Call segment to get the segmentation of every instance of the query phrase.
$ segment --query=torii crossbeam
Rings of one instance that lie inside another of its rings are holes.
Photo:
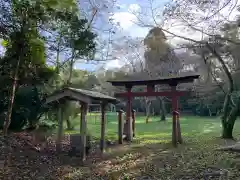
[[[126,113],[127,131],[127,139],[128,141],[132,141],[133,136],[132,130],[131,113],[131,109],[132,99],[135,97],[141,97],[146,96],[144,97],[161,96],[168,96],[172,98],[173,121],[172,126],[172,141],[175,146],[179,143],[182,143],[182,139],[181,135],[180,124],[178,120],[178,101],[177,97],[179,96],[183,96],[185,94],[190,92],[188,91],[178,91],[176,86],[182,83],[191,83],[196,79],[198,79],[200,75],[188,75],[186,76],[171,77],[155,79],[139,80],[123,80],[117,81],[119,80],[107,81],[109,82],[114,86],[123,86],[126,88],[126,92],[120,93],[116,93],[115,95],[116,97],[127,98],[127,109]],[[154,91],[156,85],[160,85],[161,84],[169,85],[171,87],[171,91],[166,91],[158,92]],[[133,92],[131,91],[134,85],[135,86],[143,86],[143,85],[147,86],[147,91],[143,92]]]

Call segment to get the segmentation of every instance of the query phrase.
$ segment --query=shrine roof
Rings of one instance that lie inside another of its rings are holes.
[[[64,88],[63,88],[54,92],[46,98],[45,103],[46,104],[63,99],[79,101],[88,103],[89,104],[99,104],[102,102],[111,103],[115,104],[119,102],[116,98],[103,94],[102,93],[88,90],[72,88],[70,87],[66,87]]]
[[[189,75],[172,76],[168,77],[164,77],[156,78],[152,79],[152,78],[148,76],[144,76],[148,78],[141,78],[141,75],[136,76],[132,76],[128,77],[124,80],[112,80],[106,81],[110,83],[114,86],[133,86],[150,85],[169,84],[173,84],[190,83],[194,81],[194,80],[199,78],[200,75],[196,74],[191,74],[193,75],[187,74]]]

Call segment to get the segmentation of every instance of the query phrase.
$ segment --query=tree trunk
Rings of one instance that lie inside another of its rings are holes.
[[[67,130],[73,130],[73,125],[72,127],[71,120],[69,120],[73,118],[70,118],[71,116],[72,111],[71,110],[72,107],[69,101],[65,101],[64,104],[65,105],[61,107],[63,107],[64,115],[64,119],[66,119],[66,122]]]
[[[67,130],[73,130],[73,128],[71,124],[71,122],[68,114],[66,118]]]
[[[233,139],[233,131],[234,125],[239,113],[240,102],[240,98],[234,108],[233,106],[228,116],[223,116],[222,119],[222,138],[227,139]]]
[[[70,63],[69,72],[69,76],[67,81],[67,85],[70,85],[71,84],[73,69],[74,62],[73,56],[71,60]],[[73,54],[71,55],[74,56],[74,51],[73,53],[72,51]]]
[[[161,97],[157,98],[159,99],[160,105],[160,112],[161,110],[160,114],[161,118],[160,116],[160,121],[166,121],[166,109],[164,99]]]
[[[73,128],[71,124],[70,117],[69,119],[70,116],[68,112],[66,116],[68,116],[66,118],[67,130],[72,130]],[[68,103],[67,101],[66,103]]]
[[[14,103],[16,90],[17,86],[18,74],[20,63],[20,58],[18,58],[17,64],[14,74],[12,88],[11,93],[9,99],[9,103],[7,116],[5,120],[4,125],[3,132],[4,136],[7,136],[8,129],[11,122],[12,111]]]
[[[160,121],[166,121],[166,118],[165,113],[162,112],[161,114],[161,118]]]
[[[222,127],[222,138],[227,139],[233,139],[233,126],[232,128],[228,126],[223,125],[225,126]]]
[[[146,105],[146,123],[150,122],[149,121],[150,115],[151,112],[150,111],[151,104],[151,101],[147,100]]]
[[[209,43],[206,43],[207,48],[208,48],[213,55],[217,58],[219,62],[222,66],[223,70],[225,73],[228,80],[229,85],[228,92],[225,96],[225,98],[223,107],[222,126],[222,137],[228,139],[230,138],[231,140],[233,137],[233,135],[232,135],[235,122],[235,121],[237,118],[240,105],[240,99],[238,99],[238,101],[236,105],[233,104],[231,97],[234,90],[234,83],[232,75],[226,64],[223,59],[220,55],[216,50],[216,49],[212,47]]]
[[[69,76],[66,84],[68,85],[66,86],[70,86],[71,84],[73,69],[74,62],[75,52],[73,48],[72,53],[72,55],[70,63],[69,72]],[[66,102],[64,103],[66,103],[65,108],[67,111],[65,117],[66,115],[66,120],[67,128],[68,130],[72,130],[73,128],[71,124],[70,118],[70,114],[68,110],[69,105],[70,107],[70,102],[68,101]]]

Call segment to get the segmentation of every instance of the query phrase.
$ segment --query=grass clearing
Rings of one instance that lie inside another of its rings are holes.
[[[185,117],[180,117],[181,127],[183,136],[195,136],[206,135],[210,134],[216,136],[220,136],[221,132],[221,124],[219,118],[207,118],[191,116]],[[145,117],[136,117],[136,134],[138,138],[143,139],[149,139],[153,138],[155,139],[164,137],[169,138],[171,137],[172,125],[172,117],[167,117],[167,122],[160,122],[158,117],[152,117],[148,124],[145,123]],[[117,138],[118,126],[118,121],[116,113],[107,113],[106,117],[107,121],[106,126],[106,134],[107,138]],[[87,125],[88,129],[94,137],[100,137],[100,130],[101,126],[100,121],[100,113],[90,113],[87,117]],[[71,131],[65,131],[65,133],[80,133],[80,118],[71,119],[75,129]],[[236,131],[240,128],[240,122],[237,120],[235,127],[235,134],[239,135],[240,131]]]
[[[240,179],[240,159],[235,157],[238,156],[233,153],[221,152],[214,150],[219,146],[234,142],[230,141],[226,141],[219,138],[221,134],[221,124],[219,118],[206,118],[190,116],[180,118],[181,123],[182,135],[185,143],[177,148],[173,148],[171,143],[172,122],[170,116],[166,122],[160,122],[158,117],[153,117],[147,125],[145,122],[145,117],[137,117],[136,122],[136,137],[133,144],[129,145],[124,145],[107,150],[102,161],[95,164],[93,169],[95,173],[108,179],[118,179],[124,176],[125,178],[132,179],[145,176],[154,179],[202,179],[204,171],[214,169],[226,169],[230,171],[230,179]],[[107,129],[106,135],[108,139],[112,139],[117,138],[117,118],[116,114],[107,115]],[[99,114],[88,115],[88,128],[94,137],[100,137],[100,125]],[[236,138],[240,138],[240,121],[238,120],[235,125],[234,134]],[[75,127],[79,127],[78,119],[73,120]],[[83,173],[86,179],[90,177],[92,178],[89,173]],[[71,180],[78,177],[71,174]],[[79,132],[79,129],[75,128],[75,132]]]
[[[107,148],[103,156],[96,156],[89,158],[84,166],[80,165],[78,158],[70,157],[65,155],[51,156],[45,157],[45,155],[38,154],[29,150],[21,151],[20,155],[15,155],[15,160],[8,177],[21,177],[26,176],[26,179],[66,179],[70,180],[87,179],[91,180],[98,179],[109,179],[109,180],[146,178],[160,180],[171,180],[192,179],[197,180],[203,179],[203,173],[207,170],[224,169],[230,171],[230,179],[236,180],[240,178],[240,156],[236,153],[222,152],[214,150],[220,146],[229,143],[234,143],[231,141],[226,141],[220,138],[221,127],[219,118],[205,118],[189,116],[180,118],[184,143],[177,148],[173,148],[171,144],[171,136],[172,122],[170,117],[166,122],[160,122],[158,117],[154,117],[147,125],[145,122],[145,117],[137,117],[136,122],[136,137],[133,144],[129,144],[119,145]],[[107,115],[107,139],[113,139],[117,137],[117,115],[112,113]],[[100,117],[98,113],[93,115],[88,115],[88,128],[92,135],[99,138],[100,134]],[[75,131],[67,131],[64,133],[79,133],[79,117],[71,121],[75,127]],[[234,131],[234,136],[240,139],[240,121],[237,119]],[[21,169],[29,169],[26,172]]]

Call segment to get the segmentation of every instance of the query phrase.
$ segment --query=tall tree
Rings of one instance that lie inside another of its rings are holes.
[[[182,70],[181,63],[179,59],[177,57],[174,51],[166,41],[167,41],[167,39],[164,33],[161,28],[157,27],[155,27],[150,30],[148,34],[144,40],[144,43],[146,47],[146,50],[144,54],[146,67],[148,74],[152,77],[165,77],[179,74],[180,70]],[[161,120],[166,120],[166,112],[164,98],[162,97],[158,97],[160,103],[161,111]],[[156,89],[160,92],[161,88],[159,85]]]
[[[230,53],[223,50],[222,46],[229,44],[234,44],[238,46],[239,42],[238,38],[232,38],[221,32],[220,30],[225,23],[228,22],[235,21],[238,27],[238,21],[234,20],[235,16],[233,16],[238,10],[237,1],[204,1],[178,0],[176,1],[172,1],[166,4],[163,14],[162,20],[166,20],[162,30],[176,39],[194,43],[194,47],[200,47],[202,60],[206,62],[212,61],[221,70],[215,74],[217,74],[221,71],[228,83],[228,86],[225,97],[225,102],[223,106],[222,126],[223,128],[222,136],[225,138],[232,138],[232,133],[235,121],[238,114],[239,103],[238,99],[234,104],[232,99],[236,89],[235,88],[232,72],[232,66],[230,64],[232,57],[232,52]],[[152,18],[153,20],[151,24],[139,20],[138,24],[145,26],[152,27],[160,24],[154,13],[155,8],[151,6],[152,12]],[[177,28],[182,27],[182,31],[174,33],[170,30],[174,25],[172,22],[177,22]],[[198,39],[192,38],[183,34],[183,33],[190,34],[199,34]],[[232,28],[233,31],[228,31],[228,33],[234,34],[234,28]],[[229,13],[223,13],[226,9]],[[170,27],[169,31],[166,27]],[[208,67],[214,67],[213,65]]]
[[[25,0],[21,1],[15,0],[6,0],[0,4],[2,15],[1,13],[0,27],[1,31],[0,36],[4,41],[6,45],[6,52],[4,56],[1,61],[1,73],[5,75],[9,81],[10,92],[8,96],[9,98],[7,118],[6,117],[4,128],[4,134],[7,135],[7,130],[11,122],[11,118],[14,101],[17,88],[21,85],[27,82],[26,80],[29,75],[36,76],[37,69],[41,68],[46,67],[44,39],[40,32],[41,28],[48,26],[49,22],[55,18],[57,13],[55,12],[59,12],[60,6],[63,2],[62,1],[59,5],[58,1],[53,0],[45,1],[40,0],[32,1]],[[30,82],[34,84],[34,80]]]
[[[69,25],[64,27],[66,29],[64,35],[64,37],[66,45],[65,45],[69,52],[69,56],[68,69],[69,75],[67,80],[64,86],[70,86],[71,84],[74,65],[76,61],[77,60],[92,57],[89,59],[92,59],[95,54],[95,50],[96,46],[95,40],[96,34],[92,33],[90,28],[89,27],[89,23],[88,21],[84,19],[78,19],[80,18],[76,15],[72,15],[72,13],[69,20],[68,18]],[[67,128],[70,129],[72,128],[68,117],[67,119]],[[65,107],[69,107],[67,102]],[[66,117],[68,116],[67,114]]]
[[[238,89],[236,85],[236,81],[234,81],[234,74],[237,73],[238,61],[236,58],[237,54],[230,50],[235,48],[236,44],[231,44],[226,41],[220,40],[218,36],[215,37],[217,38],[211,37],[201,42],[201,45],[197,44],[195,44],[194,52],[200,54],[203,58],[206,63],[210,63],[214,65],[210,70],[212,72],[216,71],[214,81],[218,82],[217,77],[221,81],[225,81],[229,82],[222,87],[225,96],[224,103],[222,109],[222,118],[221,116],[222,122],[222,138],[233,138],[233,131],[234,125],[236,120],[239,115],[240,109],[240,102]],[[234,37],[234,41],[237,41],[236,37]],[[228,33],[225,33],[225,37],[226,35]],[[227,38],[231,39],[228,36]],[[215,70],[218,69],[218,71]]]

